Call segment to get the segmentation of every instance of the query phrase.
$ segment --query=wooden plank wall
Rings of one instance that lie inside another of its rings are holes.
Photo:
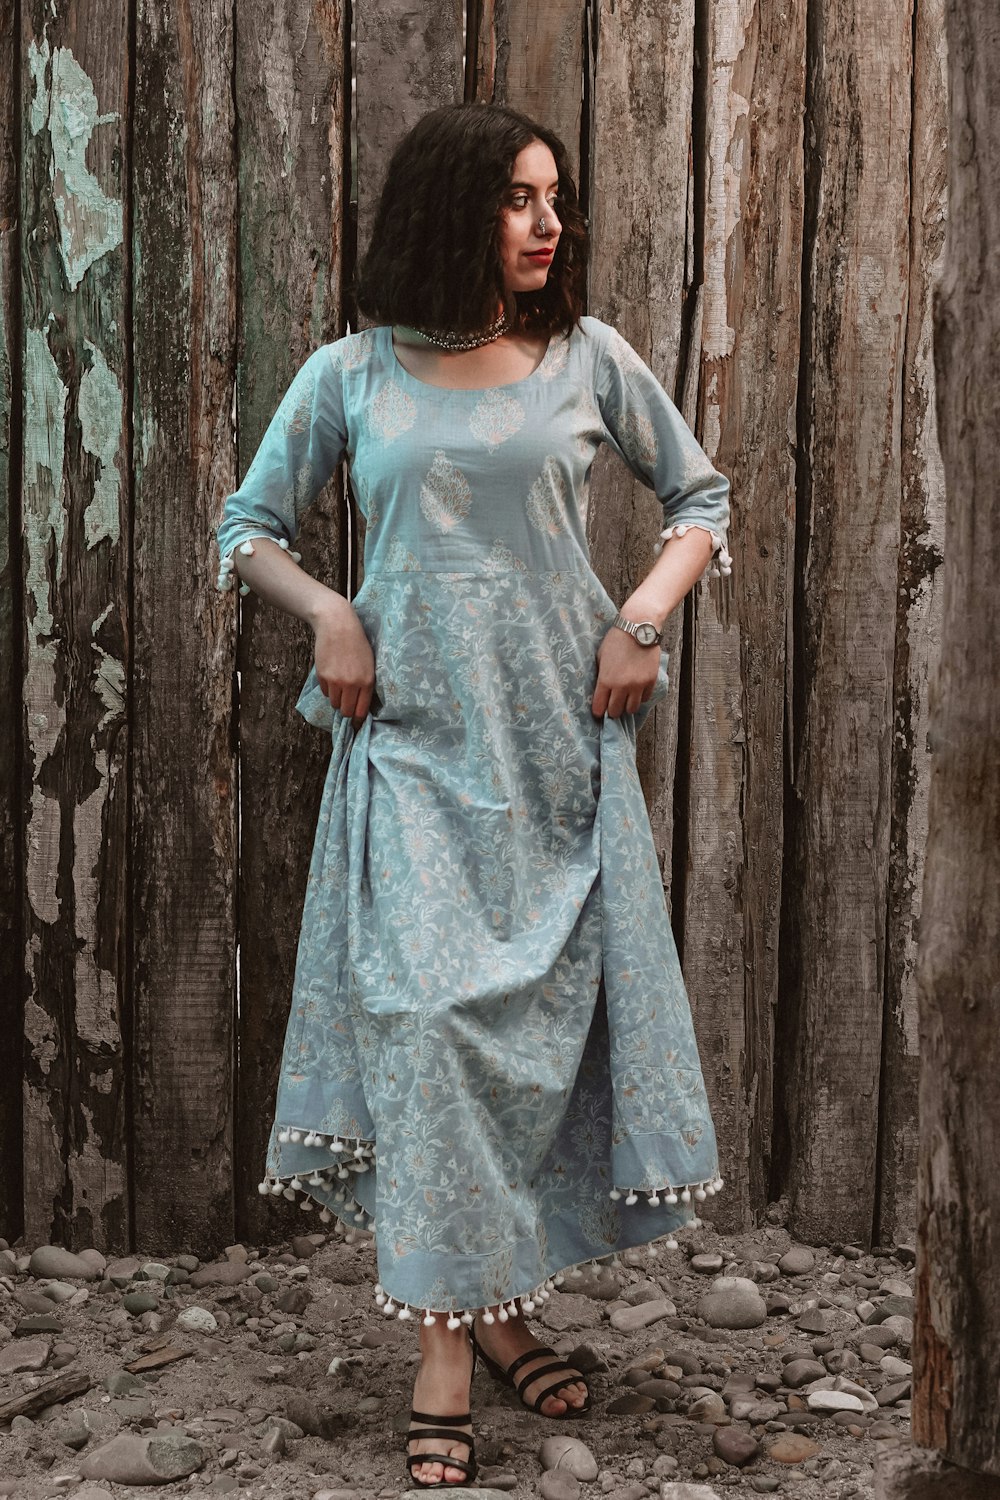
[[[723,1229],[746,1227],[778,1198],[803,1238],[872,1241],[913,1229],[916,1128],[915,966],[928,786],[927,685],[937,654],[944,493],[936,444],[930,305],[946,210],[943,0],[816,0],[791,8],[771,0],[447,0],[239,0],[234,8],[100,0],[101,26],[74,0],[25,0],[0,18],[0,222],[0,505],[7,519],[0,550],[0,687],[14,708],[0,727],[1,1005],[24,1095],[0,1097],[0,1233],[119,1249],[212,1251],[234,1239],[280,1237],[294,1216],[256,1196],[290,992],[308,858],[328,746],[292,709],[311,657],[308,631],[249,598],[215,594],[212,530],[293,374],[311,349],[346,330],[358,248],[365,245],[388,156],[400,134],[429,107],[461,99],[503,102],[543,119],[566,139],[592,227],[589,311],[615,324],[652,366],[733,486],[732,577],[701,581],[668,627],[672,692],[640,739],[641,767],[729,1183],[711,1211]],[[591,480],[589,530],[596,569],[621,597],[648,566],[659,517],[651,494],[602,455]],[[339,474],[311,510],[301,541],[305,566],[340,588],[358,583],[360,536]]]

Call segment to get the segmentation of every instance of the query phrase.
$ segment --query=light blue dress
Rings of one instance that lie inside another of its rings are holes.
[[[714,1129],[635,759],[635,732],[648,712],[598,722],[591,711],[598,647],[617,609],[593,571],[585,538],[589,469],[600,444],[608,443],[660,499],[667,529],[697,525],[714,533],[713,571],[727,571],[728,482],[712,465],[647,365],[611,326],[587,316],[570,336],[555,335],[533,374],[497,388],[447,391],[416,379],[396,359],[389,326],[369,329],[318,348],[295,375],[238,490],[227,498],[218,532],[221,588],[233,585],[232,551],[264,536],[291,550],[303,513],[344,457],[366,525],[364,584],[353,602],[376,655],[376,706],[359,731],[327,702],[311,670],[296,707],[333,739],[309,875],[273,1126],[262,1188],[375,1230],[381,1309],[406,1317],[444,1310],[451,1326],[498,1301],[532,1310],[571,1267],[672,1233],[720,1186]],[[668,688],[664,654],[653,702]]]

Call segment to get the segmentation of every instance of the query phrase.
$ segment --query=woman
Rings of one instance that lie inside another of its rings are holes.
[[[728,483],[709,462],[647,366],[609,325],[582,315],[586,233],[563,144],[544,127],[500,106],[460,105],[431,112],[399,144],[389,168],[358,290],[359,307],[376,325],[317,349],[297,373],[220,525],[221,587],[240,584],[313,625],[316,659],[297,706],[309,722],[332,729],[333,745],[307,887],[291,1009],[263,1191],[375,1229],[382,1313],[419,1319],[422,1350],[406,1460],[418,1487],[468,1482],[476,1471],[468,1393],[475,1352],[541,1416],[575,1417],[590,1406],[585,1380],[536,1341],[524,1321],[569,1269],[672,1232],[721,1181],[700,1064],[634,758],[634,732],[667,685],[659,638],[665,620],[708,566],[727,574]],[[659,497],[667,523],[651,570],[618,611],[590,567],[584,526],[590,464],[606,441]],[[352,603],[302,571],[291,548],[302,514],[345,455],[366,526],[364,583]]]

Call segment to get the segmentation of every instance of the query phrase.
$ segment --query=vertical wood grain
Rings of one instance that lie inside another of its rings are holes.
[[[476,98],[513,108],[555,132],[565,143],[574,172],[578,171],[582,108],[583,50],[585,14],[584,0],[548,0],[543,6],[532,0],[479,0],[479,69]]]
[[[941,647],[941,567],[945,521],[944,479],[937,439],[932,334],[932,291],[945,233],[947,156],[947,71],[943,0],[920,0],[915,8],[912,129],[909,282],[902,398],[901,449],[901,539],[898,566],[889,889],[885,1015],[881,1085],[876,1238],[883,1244],[912,1239],[915,1230],[919,1060],[916,968],[931,762],[928,713],[929,682]]]
[[[690,790],[685,969],[695,1001],[700,1043],[727,1189],[706,1213],[723,1229],[744,1229],[767,1200],[771,1159],[773,1014],[776,997],[782,850],[783,721],[788,552],[794,548],[795,418],[798,375],[802,231],[802,114],[805,80],[805,11],[762,0],[728,0],[709,10],[704,253],[704,324],[701,353],[702,428],[707,453],[732,482],[731,577],[701,581],[696,590],[696,623],[689,783]]]
[[[18,133],[18,73],[19,39],[12,6],[0,10],[0,700],[7,708],[0,718],[0,1031],[6,1039],[6,1087],[0,1090],[0,1222],[11,1241],[19,1234],[23,1220],[23,1145],[21,1088],[25,959],[24,933],[23,848],[20,820],[22,797],[20,754],[23,733],[22,586],[20,535],[20,426],[18,400],[21,387],[19,217],[17,166],[22,148]]]
[[[347,192],[345,155],[349,131],[350,87],[344,5],[291,0],[279,6],[238,0],[236,94],[240,220],[239,363],[237,393],[240,474],[245,473],[284,391],[309,353],[343,333],[343,255]],[[312,633],[305,624],[249,595],[240,600],[239,715],[241,837],[239,856],[240,994],[236,1172],[237,1216],[241,1235],[276,1238],[282,1226],[298,1231],[304,1218],[292,1204],[258,1195],[290,1002],[307,871],[331,740],[293,710],[312,659]],[[338,472],[309,510],[298,543],[304,569],[341,593],[347,588],[346,514],[342,475]]]
[[[588,146],[592,248],[589,312],[616,327],[649,365],[668,393],[680,404],[685,362],[682,321],[688,288],[685,279],[694,35],[694,0],[658,0],[653,4],[603,2],[595,8],[590,55]],[[613,599],[621,603],[650,569],[663,516],[654,495],[606,450],[599,452],[591,474],[588,528],[593,566]],[[637,756],[668,903],[671,899],[674,771],[677,752],[679,675],[684,611],[678,610],[667,623],[662,646],[668,653],[669,697],[653,709],[637,741]]]
[[[134,300],[135,396],[133,860],[135,1239],[140,1250],[212,1252],[234,1236],[233,1124],[236,910],[236,789],[232,718],[234,617],[232,598],[214,591],[218,561],[210,539],[224,495],[236,486],[232,422],[236,324],[236,163],[234,153],[232,13],[203,0],[144,0],[137,13],[134,107]]]
[[[786,852],[787,923],[784,936],[794,962],[782,1030],[781,1098],[788,1138],[788,1188],[793,1233],[819,1243],[832,1238],[870,1240],[873,1219],[885,957],[897,551],[899,546],[901,390],[909,260],[911,0],[813,0],[809,21],[806,141],[806,234],[808,240],[800,391],[794,673],[789,837]]]
[[[949,104],[948,225],[943,275],[933,303],[936,410],[947,495],[941,656],[931,692],[932,767],[918,975],[920,1003],[920,1149],[913,1413],[914,1440],[967,1469],[1000,1478],[1000,1412],[991,1395],[1000,1387],[1000,1174],[1000,1116],[995,1103],[1000,1064],[998,954],[1000,935],[1000,699],[995,680],[1000,640],[1000,597],[992,583],[1000,565],[998,435],[1000,431],[1000,173],[1000,19],[994,6],[981,0],[948,0],[947,19]]]
[[[26,961],[29,987],[24,1022],[25,1233],[28,1239],[111,1248],[127,1235],[122,999],[123,994],[127,762],[128,412],[129,366],[124,205],[129,82],[126,5],[108,5],[99,28],[89,24],[86,9],[67,4],[58,16],[37,0],[20,11],[21,153],[23,568],[25,639],[24,712],[24,828]]]

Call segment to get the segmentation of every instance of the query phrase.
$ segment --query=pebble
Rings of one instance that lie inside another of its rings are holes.
[[[910,1362],[891,1355],[885,1355],[878,1361],[882,1370],[888,1377],[897,1379],[912,1376],[912,1366]]]
[[[757,1475],[752,1477],[750,1481],[751,1487],[756,1493],[776,1493],[780,1487],[780,1481],[772,1476]]]
[[[784,1367],[782,1377],[784,1384],[793,1388],[798,1388],[826,1375],[825,1366],[814,1360],[803,1358],[797,1358],[788,1362]]]
[[[209,1457],[208,1450],[184,1433],[159,1430],[145,1437],[123,1432],[81,1459],[80,1470],[84,1478],[105,1479],[112,1482],[130,1485],[142,1485],[184,1478],[202,1468]]]
[[[48,1359],[50,1350],[49,1342],[41,1338],[26,1338],[10,1344],[0,1350],[0,1375],[6,1375],[24,1371],[33,1371],[43,1369]]]
[[[912,1321],[914,1309],[914,1299],[909,1295],[901,1296],[889,1294],[879,1303],[865,1321],[870,1324],[876,1325],[886,1322],[891,1316],[902,1316]]]
[[[157,1297],[151,1293],[138,1291],[127,1293],[122,1299],[122,1305],[128,1313],[134,1316],[147,1312],[155,1311],[159,1305]]]
[[[744,1277],[721,1277],[716,1279],[708,1290],[700,1299],[697,1306],[697,1315],[712,1328],[739,1329],[755,1328],[766,1321],[767,1308],[755,1283]]]
[[[728,1415],[724,1401],[718,1393],[709,1391],[696,1399],[688,1408],[686,1414],[689,1420],[696,1422],[717,1423],[728,1421]]]
[[[650,1394],[643,1394],[636,1391],[630,1391],[614,1399],[606,1408],[607,1412],[611,1415],[643,1415],[653,1410],[656,1404],[655,1400]]]
[[[63,1328],[62,1322],[52,1314],[36,1313],[21,1319],[17,1322],[15,1329],[15,1335],[22,1336],[33,1333],[62,1332]]]
[[[865,1408],[861,1400],[850,1392],[831,1390],[816,1390],[809,1393],[807,1397],[807,1404],[810,1409],[822,1412],[847,1411],[863,1412]]]
[[[703,1274],[715,1274],[722,1270],[724,1262],[722,1255],[711,1253],[701,1253],[693,1256],[690,1261],[690,1269]]]
[[[875,1393],[877,1403],[880,1407],[892,1404],[909,1396],[911,1392],[911,1382],[908,1378],[901,1381],[887,1383]]]
[[[895,1314],[885,1319],[880,1328],[892,1333],[895,1343],[907,1349],[911,1346],[913,1335],[913,1320],[909,1317]]]
[[[851,1350],[845,1349],[840,1349],[829,1352],[823,1356],[823,1362],[830,1373],[835,1374],[844,1374],[857,1369],[861,1362],[858,1354]]]
[[[717,1427],[713,1436],[713,1451],[725,1463],[734,1467],[740,1467],[756,1458],[761,1448],[757,1441],[749,1434],[732,1427]]]
[[[582,1492],[580,1482],[573,1474],[559,1470],[550,1470],[543,1473],[539,1482],[539,1492],[543,1500],[578,1500]]]
[[[572,1475],[581,1481],[590,1482],[597,1478],[598,1465],[590,1449],[580,1440],[564,1434],[549,1436],[542,1441],[539,1451],[539,1458],[544,1470],[559,1470]]]
[[[207,1309],[197,1305],[192,1305],[182,1310],[177,1319],[177,1325],[189,1331],[204,1332],[213,1332],[219,1327],[216,1317]]]
[[[99,1279],[103,1271],[91,1259],[54,1245],[41,1245],[31,1253],[27,1273],[37,1278],[70,1278],[90,1281]]]
[[[208,1264],[191,1273],[188,1284],[195,1288],[213,1285],[235,1285],[250,1277],[251,1267],[243,1261],[234,1260]]]
[[[811,1439],[799,1433],[787,1432],[779,1436],[767,1449],[767,1455],[779,1462],[789,1464],[797,1464],[820,1453],[820,1446]]]
[[[676,1308],[673,1302],[665,1299],[643,1302],[635,1306],[628,1306],[617,1308],[611,1313],[610,1320],[611,1326],[620,1332],[629,1333],[635,1332],[665,1317],[676,1316]]]
[[[793,1246],[778,1260],[778,1268],[783,1274],[793,1276],[810,1274],[815,1266],[815,1253],[807,1246]]]
[[[823,1313],[817,1308],[809,1308],[799,1315],[795,1324],[796,1328],[801,1331],[822,1334],[827,1331],[827,1325]]]

